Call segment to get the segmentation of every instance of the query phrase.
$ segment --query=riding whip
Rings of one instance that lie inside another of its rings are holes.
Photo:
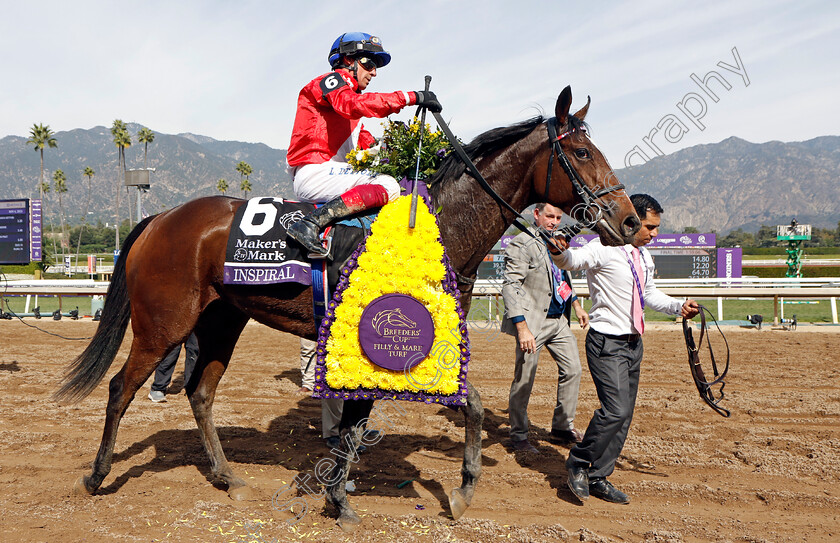
[[[409,222],[409,228],[415,228],[418,193],[419,172],[421,157],[423,132],[425,125],[426,108],[422,106],[421,118],[419,130],[419,137],[417,155],[417,161],[414,181],[412,191],[410,211]],[[430,75],[425,75],[425,91],[428,92],[430,87],[431,77]]]

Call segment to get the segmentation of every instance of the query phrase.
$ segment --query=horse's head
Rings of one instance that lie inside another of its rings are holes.
[[[554,119],[549,119],[547,124],[550,144],[546,150],[539,155],[534,173],[534,190],[531,198],[536,202],[545,201],[562,209],[585,227],[595,230],[599,235],[604,245],[620,245],[631,243],[634,235],[640,229],[640,222],[629,198],[603,155],[587,135],[584,121],[590,102],[589,97],[586,105],[573,115],[569,114],[572,98],[571,88],[567,86],[560,94],[556,103]]]

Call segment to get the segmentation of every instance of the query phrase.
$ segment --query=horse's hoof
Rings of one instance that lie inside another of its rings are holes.
[[[251,488],[247,486],[240,486],[228,489],[228,493],[230,498],[235,501],[247,501],[251,500],[253,496]]]
[[[452,490],[449,499],[450,508],[453,519],[456,520],[462,516],[469,506],[469,504],[462,489],[459,488]]]
[[[93,491],[89,490],[85,482],[85,476],[80,476],[73,485],[72,492],[72,496],[89,496],[93,494]]]
[[[338,520],[338,524],[344,533],[350,533],[354,532],[357,527],[361,524],[361,518],[353,511],[351,510],[344,513],[340,516]]]

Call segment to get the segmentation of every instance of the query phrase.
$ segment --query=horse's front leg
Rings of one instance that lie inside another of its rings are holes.
[[[364,428],[357,426],[359,422],[368,417],[373,405],[373,400],[346,400],[343,405],[342,418],[339,427],[340,432],[341,450],[333,450],[336,464],[332,471],[327,488],[327,501],[338,509],[338,524],[344,532],[351,532],[361,523],[361,519],[350,505],[347,499],[346,487],[351,463],[358,461],[358,454],[357,450],[360,444]]]
[[[475,488],[481,473],[482,436],[483,416],[484,418],[483,408],[479,394],[469,382],[467,382],[468,393],[466,406],[462,407],[465,417],[465,437],[464,458],[462,468],[462,484],[460,488],[452,490],[449,500],[453,519],[459,519],[470,505],[474,494]]]

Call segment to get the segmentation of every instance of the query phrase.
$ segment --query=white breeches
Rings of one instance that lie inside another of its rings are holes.
[[[400,194],[400,186],[394,178],[388,175],[354,171],[348,163],[331,161],[320,164],[311,164],[296,168],[293,185],[296,197],[302,201],[319,203],[329,201],[341,195],[355,186],[367,184],[375,184],[383,186],[387,190],[389,202],[395,200]]]

